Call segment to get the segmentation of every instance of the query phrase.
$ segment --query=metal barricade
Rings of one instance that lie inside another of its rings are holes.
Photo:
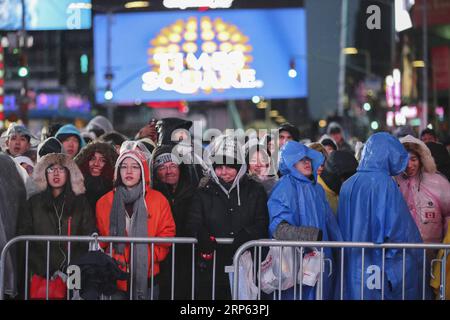
[[[69,266],[71,261],[71,244],[76,242],[81,243],[89,243],[90,250],[94,250],[99,247],[97,243],[107,243],[109,249],[104,251],[106,254],[113,255],[113,243],[124,243],[130,245],[130,300],[134,298],[132,289],[134,276],[133,271],[135,244],[147,244],[150,246],[151,264],[151,274],[149,287],[151,291],[150,294],[150,299],[154,299],[154,259],[155,245],[162,244],[171,244],[171,262],[170,299],[174,300],[174,294],[176,287],[175,277],[176,271],[176,262],[180,268],[186,268],[186,261],[176,261],[176,251],[177,245],[191,245],[191,299],[195,299],[196,278],[195,280],[196,268],[196,258],[195,254],[196,250],[197,239],[176,237],[172,238],[144,238],[122,237],[100,237],[95,234],[91,236],[21,236],[11,239],[4,247],[1,253],[0,260],[0,300],[4,300],[5,288],[5,268],[6,256],[12,247],[20,243],[25,243],[25,265],[24,298],[28,300],[29,286],[29,254],[30,242],[46,242],[46,279],[47,283],[46,294],[46,299],[49,300],[49,289],[48,285],[50,276],[50,244],[56,242],[62,243],[67,243],[67,266]],[[213,252],[213,265],[212,269],[213,275],[211,298],[215,300],[216,260],[216,251]],[[226,238],[217,238],[217,243],[227,245],[232,243],[234,239]],[[69,288],[67,290],[67,299],[70,299]]]
[[[333,273],[340,287],[335,292],[339,295],[335,298],[344,300],[344,275],[346,266],[344,262],[349,250],[359,250],[361,255],[360,261],[361,271],[360,277],[361,283],[359,300],[364,300],[366,281],[365,277],[366,253],[375,250],[381,251],[381,266],[367,266],[373,268],[377,267],[381,272],[381,285],[377,285],[381,290],[381,300],[385,300],[385,280],[386,258],[387,254],[398,251],[395,257],[401,257],[401,299],[406,300],[406,263],[408,250],[421,250],[422,268],[421,280],[422,278],[421,295],[423,300],[432,298],[426,296],[426,291],[431,292],[427,275],[427,269],[433,278],[433,265],[440,262],[440,276],[439,299],[446,299],[446,276],[447,250],[450,249],[450,244],[422,244],[400,243],[387,243],[381,244],[358,242],[310,242],[263,240],[255,240],[243,244],[235,253],[233,260],[233,273],[232,296],[235,301],[239,296],[239,262],[242,255],[248,250],[253,248],[257,263],[253,262],[253,280],[258,288],[257,300],[261,300],[261,284],[262,248],[281,247],[278,259],[282,269],[283,260],[281,255],[283,248],[294,248],[298,254],[294,254],[292,263],[294,272],[294,300],[303,299],[303,257],[308,248],[317,248],[320,252],[320,272],[316,287],[316,300],[323,300],[324,271],[326,271],[326,261],[330,264],[328,269],[331,273],[324,275],[328,277]],[[441,249],[444,253],[441,259],[427,259],[427,251],[436,251]],[[332,260],[324,258],[324,250],[329,249],[333,250],[335,256],[339,256],[332,266]],[[278,291],[278,300],[282,297],[281,272],[278,276],[278,287],[273,294],[273,299],[277,298],[276,291]],[[297,275],[302,277],[298,280]],[[297,283],[299,292],[297,293]]]

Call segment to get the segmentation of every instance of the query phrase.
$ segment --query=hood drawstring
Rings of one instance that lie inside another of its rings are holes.
[[[238,202],[238,206],[241,206],[240,197],[240,183],[238,180],[237,186],[237,190]]]

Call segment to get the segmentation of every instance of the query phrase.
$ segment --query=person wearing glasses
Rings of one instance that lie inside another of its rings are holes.
[[[152,170],[153,174],[153,184],[155,189],[159,191],[166,197],[170,204],[176,226],[176,231],[177,237],[186,237],[186,219],[194,194],[196,190],[196,186],[191,183],[187,166],[183,163],[179,157],[172,153],[173,144],[169,145],[162,145],[156,148],[153,154]],[[187,262],[192,260],[192,246],[179,244],[176,247],[174,277],[175,275],[174,299],[191,299],[191,279],[192,273],[191,262],[187,267]],[[171,299],[172,260],[172,256],[170,252],[169,255],[161,266],[161,299]]]
[[[50,153],[41,158],[34,168],[33,178],[39,192],[31,197],[27,202],[26,209],[19,213],[18,226],[18,235],[26,235],[66,236],[70,235],[87,236],[95,232],[95,223],[91,209],[85,194],[84,179],[78,167],[70,157],[64,154]],[[46,242],[30,242],[29,253],[29,280],[34,274],[46,277],[46,263],[47,251]],[[63,242],[52,242],[50,246],[50,278],[58,271],[64,272],[69,263],[68,246]],[[87,244],[71,243],[70,261],[72,261],[88,250]],[[25,257],[22,256],[20,267],[24,268]]]
[[[137,150],[129,150],[125,149],[119,156],[115,166],[114,179],[114,189],[106,194],[97,201],[96,210],[97,227],[101,236],[136,237],[175,237],[175,225],[169,203],[165,197],[159,192],[150,188],[150,181],[149,166],[144,154]],[[126,281],[117,281],[120,292],[113,296],[113,299],[122,300],[129,298],[140,300],[158,299],[159,291],[158,276],[160,272],[160,263],[166,258],[171,244],[154,244],[152,257],[152,246],[148,244],[140,244],[134,245],[132,256],[131,253],[130,244],[114,243],[112,250],[114,259],[118,262],[121,269],[133,274],[132,284]],[[108,252],[112,248],[107,248]]]

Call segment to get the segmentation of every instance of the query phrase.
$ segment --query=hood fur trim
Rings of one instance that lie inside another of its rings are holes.
[[[417,153],[419,154],[422,165],[424,171],[431,174],[436,173],[436,165],[434,160],[429,149],[424,142],[410,135],[400,138],[400,142],[406,147],[409,147]]]
[[[85,193],[84,177],[78,167],[73,160],[64,154],[56,153],[50,153],[41,158],[36,165],[34,169],[33,175],[33,179],[37,186],[39,192],[46,190],[48,186],[46,175],[46,170],[50,165],[58,164],[68,169],[70,173],[70,181],[72,190],[76,196]]]

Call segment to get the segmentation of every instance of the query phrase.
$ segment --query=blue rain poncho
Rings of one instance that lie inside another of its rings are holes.
[[[322,154],[303,145],[297,142],[289,141],[281,150],[280,170],[283,176],[275,186],[268,201],[268,206],[270,218],[269,231],[272,238],[278,225],[283,221],[295,226],[307,226],[319,228],[323,231],[323,241],[341,241],[342,237],[335,217],[326,199],[325,193],[323,189],[317,182],[317,170],[324,160]],[[323,299],[332,299],[333,284],[336,271],[329,277],[329,264],[325,263],[323,289]],[[296,163],[306,157],[311,159],[314,177],[313,181],[303,175],[294,167]],[[315,300],[316,288],[303,285],[303,299]],[[324,248],[324,258],[333,260],[331,248]],[[283,296],[288,299],[293,296],[289,293]],[[293,288],[286,290],[293,294]]]
[[[408,154],[397,138],[387,133],[376,133],[370,137],[364,148],[361,161],[356,174],[349,178],[343,185],[340,193],[338,211],[338,222],[343,235],[344,241],[383,243],[422,243],[422,239],[399,189],[392,177],[397,175],[404,171],[408,162]],[[383,282],[382,249],[365,249],[364,262],[364,289],[361,293],[362,263],[362,249],[345,249],[344,285],[344,299],[381,299],[381,289]],[[390,249],[385,251],[384,292],[384,299],[402,299],[403,279],[403,249]],[[422,250],[406,250],[405,277],[405,299],[417,299],[422,298],[422,284],[423,260]]]

